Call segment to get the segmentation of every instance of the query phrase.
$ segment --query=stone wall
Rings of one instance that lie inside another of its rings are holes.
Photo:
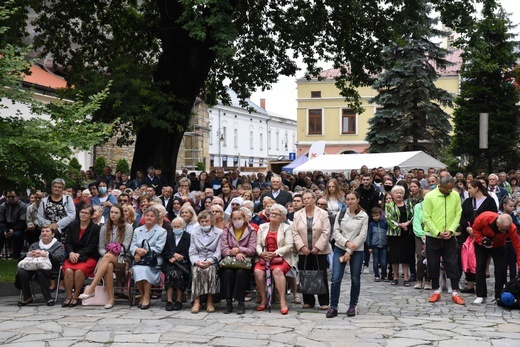
[[[99,157],[105,158],[107,165],[112,167],[114,174],[117,163],[120,159],[126,159],[131,167],[132,162],[134,153],[134,145],[126,146],[119,146],[116,144],[117,138],[113,136],[108,142],[101,146],[95,147],[94,152],[94,160]],[[133,140],[135,141],[135,136]]]

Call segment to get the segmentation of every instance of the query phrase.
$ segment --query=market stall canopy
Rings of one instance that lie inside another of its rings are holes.
[[[422,151],[411,151],[409,152],[373,153],[365,154],[349,154],[323,155],[309,161],[293,169],[294,173],[311,171],[334,172],[341,172],[355,169],[359,170],[364,164],[370,169],[382,166],[387,170],[392,170],[395,166],[399,166],[402,171],[409,171],[415,168],[420,168],[426,170],[431,167],[436,169],[447,166],[445,164],[434,158]]]
[[[281,168],[284,171],[292,174],[294,168],[298,167],[308,161],[308,157],[305,155],[301,155],[292,162],[289,164]]]

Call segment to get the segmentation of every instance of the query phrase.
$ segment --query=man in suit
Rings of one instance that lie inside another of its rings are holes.
[[[155,169],[153,166],[149,166],[147,170],[147,176],[145,176],[140,183],[154,188],[155,194],[161,193],[161,189],[159,188],[159,192],[158,193],[156,188],[160,187],[160,178],[155,175]]]
[[[503,198],[508,196],[509,195],[506,189],[498,186],[499,181],[498,176],[493,173],[488,176],[488,190],[491,194],[490,195],[494,198],[498,208],[500,209],[500,204]]]
[[[275,200],[279,205],[285,206],[289,202],[293,202],[292,194],[289,192],[281,189],[282,182],[280,176],[276,175],[271,178],[271,190],[267,192],[262,195],[260,201],[261,205],[265,196],[269,197]],[[264,209],[260,205],[260,210]]]
[[[165,208],[167,213],[167,217],[171,222],[175,216],[173,212],[173,201],[172,197],[173,193],[173,188],[170,186],[166,186],[162,188],[162,194],[160,197],[161,203]]]

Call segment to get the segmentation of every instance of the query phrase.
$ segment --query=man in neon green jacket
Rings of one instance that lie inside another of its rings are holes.
[[[459,295],[459,281],[457,243],[455,233],[459,225],[462,211],[460,199],[458,193],[451,191],[456,183],[450,174],[447,173],[440,178],[439,185],[433,190],[425,196],[423,206],[423,217],[424,231],[426,239],[427,276],[431,281],[434,292],[429,298],[429,302],[433,303],[440,300],[440,296],[439,275],[441,256],[447,276],[450,278],[453,290],[452,297],[452,301],[457,304],[464,305],[464,301]]]

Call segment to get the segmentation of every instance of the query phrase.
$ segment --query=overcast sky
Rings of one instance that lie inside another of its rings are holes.
[[[296,109],[297,105],[296,100],[296,78],[301,77],[304,73],[300,71],[296,77],[292,77],[280,76],[279,82],[273,85],[271,90],[262,92],[263,91],[258,91],[252,94],[251,100],[258,105],[259,105],[262,98],[266,99],[266,107],[267,111],[271,112],[284,117],[296,120]],[[520,0],[501,0],[502,5],[506,11],[506,12],[511,13],[511,19],[514,24],[520,24]],[[331,65],[327,66],[323,65],[324,69],[332,67]],[[515,30],[520,33],[520,25]]]

